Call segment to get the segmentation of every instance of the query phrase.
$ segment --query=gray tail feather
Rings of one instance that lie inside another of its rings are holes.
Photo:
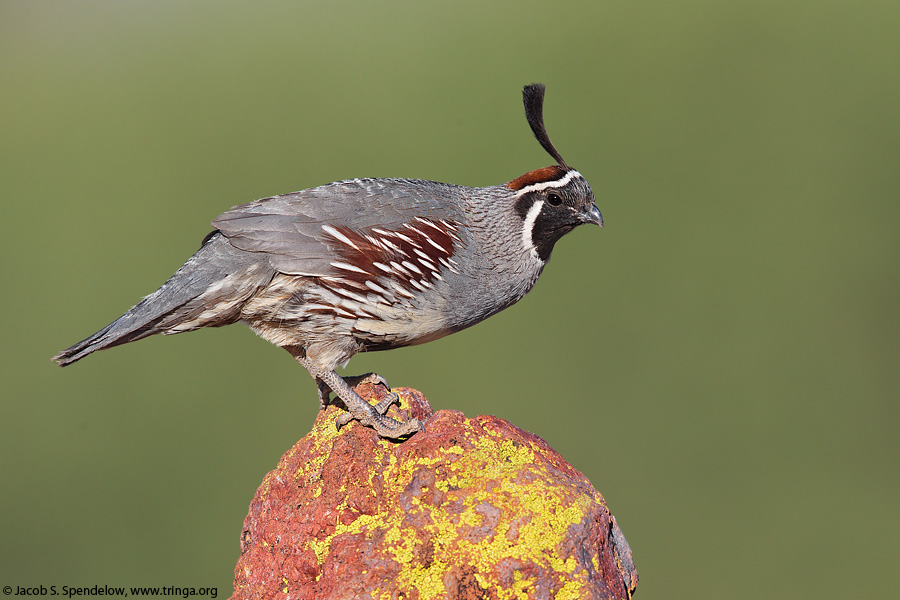
[[[260,264],[258,255],[237,250],[221,235],[212,235],[195,255],[184,264],[166,283],[119,318],[91,336],[60,352],[52,359],[62,366],[67,366],[96,351],[139,340],[155,334],[177,333],[205,326],[220,326],[236,321],[240,310],[236,302],[229,302],[229,309],[200,321],[195,317],[207,308],[213,308],[221,301],[238,301],[251,295],[271,277],[271,272]],[[228,286],[222,285],[223,280],[232,278],[234,283]],[[216,292],[212,297],[207,294],[215,285]],[[249,278],[240,276],[251,273],[253,277]]]
[[[172,311],[177,309],[180,305],[160,307],[147,302],[152,295],[134,307],[118,319],[89,337],[58,353],[52,359],[63,367],[73,363],[96,351],[117,346],[126,343],[138,340],[161,332],[154,327]],[[154,316],[162,308],[163,314]]]

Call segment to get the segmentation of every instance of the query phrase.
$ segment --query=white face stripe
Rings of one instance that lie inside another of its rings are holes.
[[[522,238],[523,249],[530,252],[533,257],[539,260],[539,256],[532,240],[532,233],[535,221],[540,213],[544,203],[544,200],[539,200],[532,205],[527,214],[523,223]]]
[[[557,180],[535,183],[525,187],[518,191],[516,195],[518,196],[529,192],[538,191],[549,188],[556,188],[563,187],[569,183],[573,179],[577,177],[582,177],[580,173],[574,170],[571,170],[567,172],[563,178]]]

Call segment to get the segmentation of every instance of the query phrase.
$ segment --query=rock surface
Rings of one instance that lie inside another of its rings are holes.
[[[380,439],[372,430],[353,422],[338,432],[334,422],[340,411],[334,407],[320,413],[311,432],[286,453],[258,488],[243,526],[240,557],[235,570],[233,599],[420,599],[629,598],[638,583],[629,548],[599,492],[543,440],[493,416],[466,417],[458,411],[433,412],[424,397],[413,389],[399,388],[402,410],[393,407],[389,414],[401,418],[418,417],[426,428],[401,444]],[[356,389],[367,400],[376,402],[386,395],[382,386],[363,384]]]

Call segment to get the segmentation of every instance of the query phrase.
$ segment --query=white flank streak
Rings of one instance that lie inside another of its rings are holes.
[[[446,249],[439,245],[435,242],[429,237],[426,236],[425,239],[433,246],[439,250],[445,253],[447,252]]]
[[[422,279],[423,280],[419,280],[419,283],[424,286],[428,288],[432,288],[434,287],[433,284],[432,284],[426,280]]]
[[[408,268],[420,275],[424,274],[421,270],[412,263],[408,261],[403,261],[402,264],[403,266]]]
[[[525,187],[518,191],[516,195],[521,195],[529,192],[538,191],[549,188],[556,188],[563,187],[576,177],[582,177],[577,171],[572,170],[567,172],[565,176],[557,180],[536,183]]]
[[[534,258],[538,258],[537,251],[533,243],[532,237],[532,233],[536,219],[540,213],[544,202],[543,200],[539,200],[532,205],[528,212],[524,221],[522,233],[522,239],[523,249],[530,252]]]
[[[323,225],[321,229],[336,239],[354,248],[359,251],[361,251],[359,247],[355,245],[352,241],[333,227],[329,225]]]
[[[446,231],[442,230],[435,225],[432,226],[438,230],[456,240],[462,242],[461,238],[458,237],[455,232],[455,231],[459,230],[457,226],[445,220],[441,220],[441,223],[444,224],[447,229]]]
[[[428,225],[435,230],[443,234],[452,236],[457,237],[452,233],[456,228],[450,223],[442,219],[441,222],[446,228],[446,230],[438,226],[435,222],[426,220],[419,219],[424,223]]]
[[[345,270],[352,271],[364,274],[370,274],[368,272],[355,266],[351,264],[340,262],[331,262],[330,265],[336,268]]]
[[[455,273],[459,274],[459,271],[450,264],[450,262],[456,262],[451,259],[449,263],[445,258],[441,257],[440,259],[439,257],[439,262],[452,272]]]
[[[436,271],[431,274],[437,279],[437,280],[444,281],[443,277],[437,272]]]
[[[372,264],[377,268],[387,273],[393,273],[393,270],[389,267],[379,262],[373,262]]]
[[[382,239],[382,244],[386,247],[402,254],[402,252],[399,247],[391,242],[387,239]]]
[[[335,310],[337,314],[341,314],[350,318],[356,319],[357,317],[358,316],[353,313],[348,311],[338,306],[334,307],[334,311]]]
[[[397,283],[392,281],[392,286],[399,294],[404,296],[408,298],[414,298],[415,296],[408,291]]]
[[[363,304],[367,303],[367,299],[360,295],[352,291],[341,288],[338,288],[333,291],[339,294],[348,298],[355,300],[355,301]]]
[[[410,284],[417,288],[418,289],[423,292],[426,291],[424,286],[421,285],[418,281],[414,280],[410,280]]]
[[[411,244],[415,245],[412,239],[398,232],[394,232],[393,235],[401,239],[406,241]]]
[[[372,228],[371,232],[384,236],[390,236],[391,234],[392,233],[378,228]]]
[[[437,270],[437,268],[434,264],[434,260],[430,257],[427,257],[423,258],[419,258],[420,262],[429,268],[433,270]]]
[[[399,272],[408,275],[412,275],[410,272],[401,265],[391,260],[390,265],[395,271],[395,272]]]
[[[385,248],[386,250],[386,247],[382,242],[370,235],[365,235],[365,237],[369,242],[378,247]]]
[[[371,281],[365,280],[365,285],[370,289],[378,293],[383,295],[388,293],[386,289]]]
[[[324,309],[333,312],[334,308],[331,306],[321,304],[311,303],[303,304],[303,308],[307,310],[320,309]]]
[[[420,250],[418,249],[414,249],[414,251],[417,255],[423,259],[423,262],[427,262],[431,261],[431,258],[426,254]]]

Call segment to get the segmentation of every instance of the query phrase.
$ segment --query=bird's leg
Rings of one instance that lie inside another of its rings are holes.
[[[368,373],[363,375],[353,376],[343,376],[342,378],[352,389],[363,383],[382,385],[389,392],[385,399],[375,405],[375,409],[379,414],[384,415],[391,406],[399,402],[399,395],[391,391],[391,387],[383,377],[375,373]],[[332,391],[328,386],[320,377],[316,377],[316,381],[319,395],[320,406],[320,410],[324,410],[331,402],[330,395]],[[341,427],[353,419],[352,414],[348,413],[338,418],[338,426]]]
[[[317,387],[320,406],[320,411],[325,410],[331,402],[330,393],[331,395],[331,390],[321,378],[315,377]]]
[[[372,428],[382,437],[392,439],[397,439],[413,434],[421,429],[421,425],[418,419],[412,418],[405,422],[401,422],[382,414],[373,406],[360,397],[350,385],[333,370],[322,369],[317,366],[302,352],[291,352],[295,358],[317,381],[323,383],[341,399],[353,419],[358,420],[362,425]],[[397,400],[389,398],[379,404],[378,409],[390,400],[384,410]],[[321,401],[321,386],[320,388],[320,403]]]

